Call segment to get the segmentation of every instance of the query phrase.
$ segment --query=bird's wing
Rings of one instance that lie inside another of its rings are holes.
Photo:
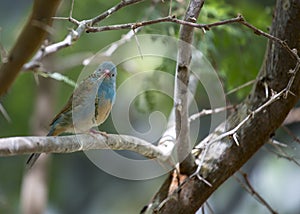
[[[53,119],[50,124],[50,126],[54,124],[56,120],[60,118],[61,115],[66,113],[70,111],[72,108],[72,106],[73,94],[72,94],[69,99],[65,106],[63,108]]]
[[[93,93],[92,91],[96,91],[97,91],[97,86],[99,82],[99,81],[103,81],[104,77],[102,76],[96,81],[91,81],[91,75],[88,77],[79,83],[81,84],[76,87],[74,91],[68,100],[68,101],[61,111],[56,115],[50,124],[50,126],[54,124],[54,123],[62,116],[60,115],[71,116],[70,112],[71,112],[73,108],[74,110],[85,106],[85,103],[91,102],[91,104],[94,100],[94,97],[93,99],[92,97],[93,101],[88,99],[89,96],[93,96],[97,97],[96,96],[96,92],[94,96]]]

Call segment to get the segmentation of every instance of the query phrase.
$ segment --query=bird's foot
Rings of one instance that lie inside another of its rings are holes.
[[[98,131],[100,130],[90,129],[90,133],[93,134],[100,134],[105,137],[108,138],[108,134],[106,132]]]

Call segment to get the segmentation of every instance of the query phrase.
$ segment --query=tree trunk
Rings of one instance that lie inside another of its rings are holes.
[[[163,213],[195,213],[216,189],[251,158],[264,144],[273,134],[277,128],[281,125],[288,113],[296,103],[299,97],[300,92],[300,88],[299,84],[300,76],[296,68],[295,79],[291,80],[292,75],[289,71],[294,70],[297,60],[291,54],[278,43],[270,40],[268,43],[265,58],[260,71],[257,77],[257,81],[248,97],[230,117],[205,139],[200,143],[203,145],[208,142],[218,138],[223,133],[233,129],[251,113],[266,103],[270,98],[272,94],[277,93],[287,88],[289,83],[293,83],[290,88],[291,93],[287,93],[287,97],[284,97],[284,93],[260,111],[258,111],[249,118],[235,133],[237,134],[239,146],[237,146],[231,135],[216,141],[209,147],[206,154],[199,174],[208,181],[212,186],[212,188],[196,177],[194,177],[184,184],[179,192],[174,194],[162,204],[160,204],[165,198],[163,196],[170,194],[170,189],[165,186],[170,185],[172,181],[165,182],[152,201],[152,205],[161,205],[160,209],[154,208],[154,212]],[[296,0],[286,1],[278,0],[276,6],[270,34],[282,40],[287,42],[288,46],[295,49],[300,50],[300,27],[299,23],[300,17],[300,1]]]

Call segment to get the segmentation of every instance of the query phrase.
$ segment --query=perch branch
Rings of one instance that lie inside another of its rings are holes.
[[[0,138],[0,156],[8,156],[25,154],[36,153],[67,153],[97,149],[127,150],[133,151],[138,153],[148,158],[157,158],[162,161],[165,161],[168,157],[170,152],[170,148],[163,146],[155,146],[141,139],[135,137],[123,135],[117,135],[109,134],[107,139],[101,135],[87,134],[80,134],[76,135],[55,137],[20,137]]]

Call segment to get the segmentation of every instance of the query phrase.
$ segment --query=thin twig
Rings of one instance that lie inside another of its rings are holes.
[[[237,132],[249,119],[253,118],[256,114],[260,112],[277,100],[284,94],[285,90],[284,88],[282,91],[277,94],[274,95],[267,101],[262,105],[248,115],[237,125],[232,129],[221,134],[215,137],[214,139],[210,140],[210,139],[206,141],[204,145],[202,144],[198,144],[195,148],[195,150],[201,150],[201,153],[197,155],[196,164],[197,162],[197,168],[193,174],[192,173],[191,177],[197,176],[200,180],[206,180],[200,176],[200,173],[204,160],[209,149],[212,144],[219,141],[224,138],[230,136],[232,137],[236,145],[239,146],[240,144],[238,140],[238,136]]]
[[[283,148],[287,148],[289,146],[286,144],[282,143],[277,140],[269,138],[271,139],[268,141],[268,143],[277,145]]]
[[[143,54],[142,53],[141,46],[138,39],[136,35],[135,29],[134,28],[132,29],[133,33],[135,39],[139,54],[140,54],[141,59],[143,59]]]
[[[128,31],[128,33],[124,35],[122,35],[121,39],[115,42],[111,43],[108,49],[102,53],[100,54],[103,56],[108,57],[112,56],[113,53],[122,45],[131,40],[133,36],[134,36],[136,32],[140,30],[143,28],[139,28],[135,30],[135,33],[134,32],[133,30]],[[94,57],[95,56],[91,56],[91,57],[84,59],[82,63],[84,65],[88,65]]]
[[[249,28],[253,30],[255,34],[264,36],[265,37],[277,43],[282,46],[285,50],[287,50],[290,55],[296,60],[296,63],[295,68],[290,70],[289,73],[292,74],[292,75],[286,87],[286,92],[285,90],[284,98],[287,98],[288,93],[292,93],[290,94],[295,95],[290,90],[295,78],[296,74],[299,70],[300,66],[300,57],[299,57],[297,49],[292,49],[288,46],[287,42],[280,39],[257,28],[244,20],[246,19],[243,19],[240,23]]]
[[[297,56],[297,52],[295,56],[297,58],[297,62],[295,68],[290,70],[289,73],[292,75],[289,81],[287,86],[286,87],[286,92],[284,96],[284,98],[286,98],[288,94],[289,93],[290,93],[295,96],[296,96],[292,91],[291,93],[291,89],[290,91],[292,85],[294,82],[296,75],[296,74],[299,70],[300,66],[300,59],[298,55]]]
[[[279,44],[285,49],[287,50],[292,57],[298,61],[300,60],[298,55],[296,51],[291,49],[286,42],[274,36],[259,29],[249,23],[243,18],[242,18],[243,19],[239,22],[243,25],[253,30],[255,34],[264,36],[265,37],[273,41],[274,41]],[[242,15],[238,15],[240,16],[242,17]]]
[[[249,28],[253,30],[255,34],[261,35],[265,37],[278,43],[292,55],[298,62],[293,70],[290,71],[292,77],[287,87],[287,92],[285,93],[290,93],[290,88],[294,80],[294,76],[299,69],[300,63],[300,59],[298,55],[296,50],[290,48],[285,41],[283,41],[269,34],[264,32],[245,21],[244,17],[240,13],[237,17],[229,19],[208,24],[200,24],[189,21],[186,21],[178,19],[174,16],[169,16],[151,20],[132,23],[121,24],[105,26],[97,27],[93,27],[93,25],[102,20],[106,18],[113,13],[126,6],[137,3],[143,0],[126,0],[128,1],[123,1],[96,17],[88,20],[78,21],[72,17],[62,18],[59,19],[67,19],[73,24],[77,25],[77,29],[68,34],[64,40],[60,42],[50,45],[52,47],[46,47],[42,50],[40,50],[32,60],[23,67],[24,70],[29,70],[35,67],[39,66],[39,61],[44,57],[48,55],[61,49],[69,46],[80,37],[83,32],[98,32],[114,30],[129,29],[137,29],[143,26],[151,25],[166,22],[171,22],[196,28],[204,30],[209,30],[210,28],[224,25],[234,23],[240,23]],[[69,13],[72,14],[72,8]]]
[[[208,146],[209,145],[222,139],[229,136],[233,136],[250,118],[256,116],[254,115],[260,112],[268,106],[279,99],[285,93],[286,89],[284,89],[278,93],[274,95],[267,101],[249,114],[236,126],[232,129],[218,136],[211,141],[207,142]],[[194,148],[198,148],[202,147],[202,145],[198,145]]]
[[[235,88],[231,90],[226,93],[227,96],[233,93],[235,93],[235,92],[240,90],[255,83],[256,80],[254,79],[255,80],[251,80]]]
[[[152,25],[154,24],[166,22],[171,22],[176,23],[182,25],[189,26],[195,28],[208,30],[212,27],[220,26],[223,25],[231,23],[236,23],[240,22],[244,19],[243,18],[239,16],[235,18],[228,19],[223,21],[219,21],[211,24],[198,24],[190,21],[186,21],[178,19],[173,15],[174,16],[169,16],[156,19],[138,22],[132,23],[121,24],[105,26],[97,27],[87,27],[87,32],[98,32],[114,30],[128,29],[132,29],[138,28],[142,26]]]
[[[191,178],[195,176],[200,180],[204,180],[205,179],[200,176],[200,171],[202,168],[204,161],[205,158],[209,148],[211,144],[207,144],[209,145],[206,145],[201,153],[200,154],[202,155],[197,155],[196,161],[195,161],[197,165],[197,169],[195,171],[190,177]],[[212,186],[209,182],[208,185],[208,186]],[[206,182],[205,182],[206,184],[208,183]]]
[[[276,152],[267,148],[268,150],[269,151],[277,155],[278,157],[286,159],[289,161],[290,161],[294,163],[298,166],[300,166],[300,162],[299,162],[293,157],[282,149],[281,146],[278,145],[274,143],[270,144],[279,152]]]
[[[242,175],[243,179],[243,181],[241,181],[239,177],[235,175],[234,176],[234,177],[247,192],[251,194],[254,198],[264,206],[273,214],[278,214],[278,212],[276,212],[258,192],[254,189],[249,180],[247,174],[241,171],[238,172]]]
[[[81,23],[76,30],[71,30],[71,32],[67,35],[63,41],[49,45],[39,50],[36,54],[31,61],[25,64],[24,65],[22,69],[25,70],[29,70],[40,66],[40,61],[46,56],[50,54],[58,51],[61,49],[72,45],[73,42],[77,40],[84,31],[85,27],[85,23]]]
[[[69,18],[73,17],[74,1],[76,0],[72,0],[71,2],[71,6],[69,14]]]
[[[122,0],[122,1],[108,10],[97,16],[89,20],[86,21],[92,26],[108,17],[122,8],[126,7],[127,6],[138,3],[143,1],[145,0]]]
[[[126,6],[137,3],[142,1],[144,0],[124,0],[122,1],[118,4],[103,13],[96,17],[89,20],[78,21],[72,17],[73,10],[74,4],[74,0],[73,0],[71,4],[70,13],[69,17],[55,17],[55,19],[61,19],[68,20],[72,23],[78,27],[74,30],[72,29],[70,33],[67,35],[63,41],[55,43],[45,47],[41,48],[35,55],[30,62],[26,63],[23,67],[22,70],[28,70],[35,69],[39,67],[40,67],[40,61],[46,56],[53,53],[58,51],[63,48],[67,47],[71,45],[81,37],[82,33],[86,31],[90,26],[92,26],[97,23],[106,18],[117,11]]]
[[[171,16],[172,14],[172,2],[174,1],[170,0],[169,6],[169,10],[168,15]]]
[[[233,109],[237,106],[233,105],[228,105],[228,106],[216,108],[214,109],[205,109],[201,110],[201,112],[196,113],[190,116],[189,118],[189,122],[191,122],[199,118],[200,117],[209,115],[218,113],[228,110]]]
[[[287,134],[293,138],[293,140],[299,144],[300,144],[300,140],[290,129],[285,126],[281,126],[281,127]]]
[[[0,51],[1,63],[6,63],[8,59],[7,60],[8,54],[3,45],[2,46],[1,37],[0,38]],[[2,29],[0,26],[0,36],[1,36]]]
[[[0,102],[0,111],[6,120],[10,123],[12,122],[12,121],[9,115],[6,110]]]
[[[208,209],[210,214],[214,214],[215,213],[212,207],[208,201],[206,201],[205,204],[207,206],[207,210]]]

